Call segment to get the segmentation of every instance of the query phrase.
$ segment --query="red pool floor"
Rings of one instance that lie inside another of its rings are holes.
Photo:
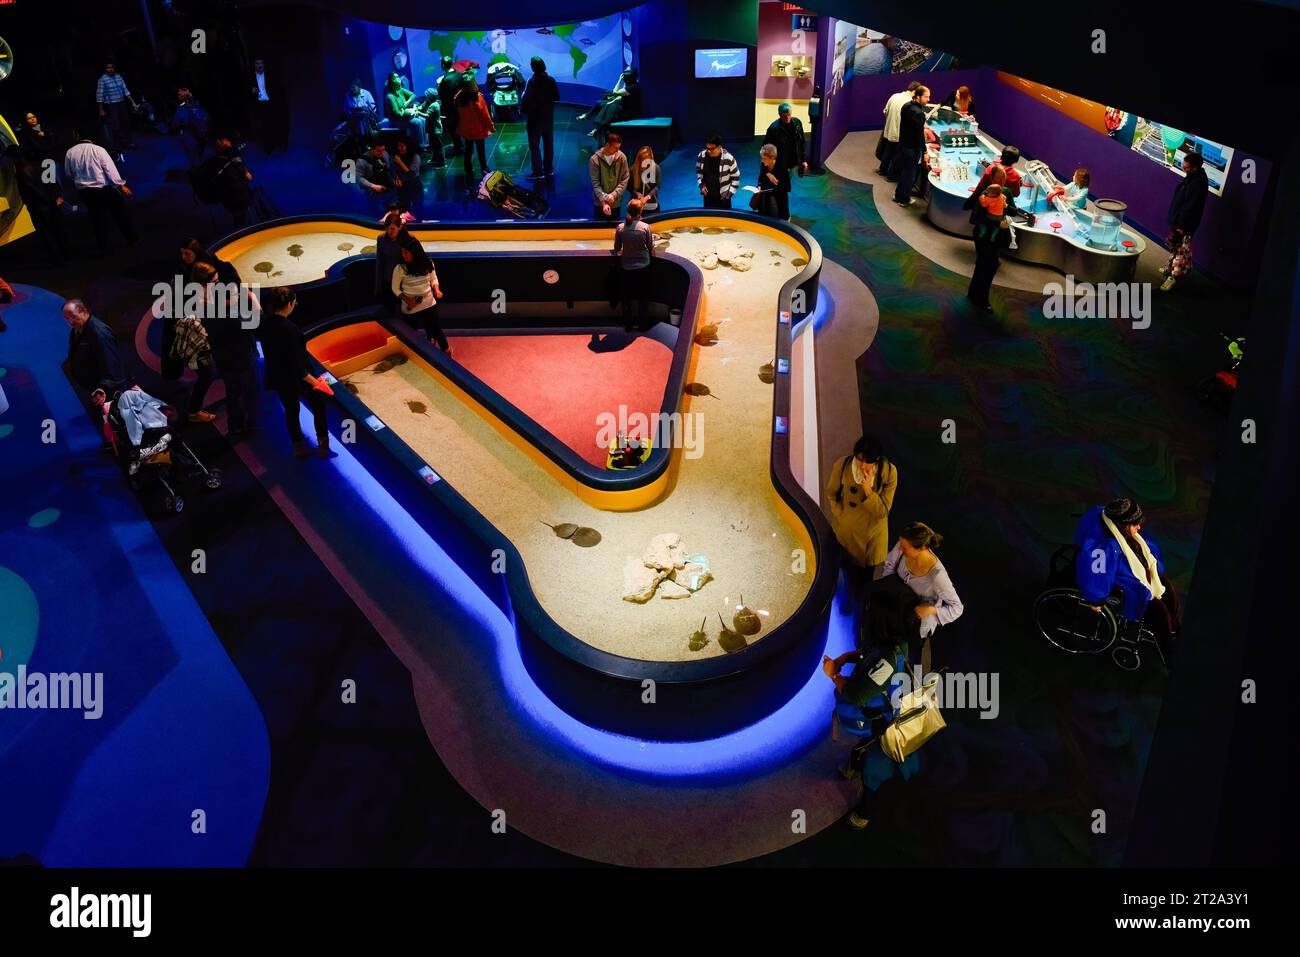
[[[604,468],[608,448],[596,442],[603,423],[611,420],[625,423],[638,414],[652,418],[660,411],[673,352],[665,345],[639,335],[619,349],[614,338],[593,347],[593,336],[582,335],[449,336],[455,360],[589,463]],[[640,429],[627,430],[636,436]]]

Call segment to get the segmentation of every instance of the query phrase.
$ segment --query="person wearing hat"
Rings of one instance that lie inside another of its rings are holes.
[[[1122,599],[1122,618],[1144,622],[1159,642],[1167,659],[1179,627],[1178,601],[1174,590],[1164,575],[1164,566],[1156,543],[1140,534],[1145,515],[1140,505],[1130,498],[1116,498],[1106,505],[1093,507],[1082,517],[1073,540],[1078,549],[1076,561],[1076,582],[1086,603],[1098,611],[1112,592],[1118,591]]]
[[[801,121],[792,115],[792,106],[788,103],[782,103],[778,108],[778,118],[769,125],[764,138],[764,144],[774,145],[777,150],[777,165],[780,170],[789,171],[798,168],[800,177],[808,170],[806,158],[804,132]],[[782,192],[777,195],[776,199],[780,219],[789,220],[788,193]]]

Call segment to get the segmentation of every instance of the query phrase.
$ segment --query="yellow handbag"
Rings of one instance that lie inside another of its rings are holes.
[[[932,737],[946,726],[938,706],[936,690],[938,679],[937,674],[932,681],[922,687],[903,696],[899,702],[899,714],[883,733],[880,742],[883,753],[900,764]]]

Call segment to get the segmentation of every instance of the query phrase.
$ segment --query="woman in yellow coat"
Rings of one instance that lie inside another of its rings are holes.
[[[825,491],[831,526],[843,550],[843,567],[847,581],[855,639],[858,622],[877,568],[883,563],[889,551],[888,516],[893,503],[898,479],[896,466],[885,457],[881,442],[873,436],[862,436],[855,445],[853,453],[837,460],[831,467]]]

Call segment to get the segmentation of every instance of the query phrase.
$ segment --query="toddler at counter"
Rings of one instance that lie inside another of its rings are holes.
[[[1002,217],[1006,207],[1007,200],[1003,193],[1002,187],[997,184],[991,184],[979,198],[980,205],[993,217]]]
[[[980,197],[979,201],[981,206],[992,216],[998,218],[1003,217],[1007,203],[1007,198],[1002,187],[997,184],[991,184]],[[1007,224],[1010,234],[1009,250],[1014,250],[1018,248],[1014,226],[1008,218]]]

